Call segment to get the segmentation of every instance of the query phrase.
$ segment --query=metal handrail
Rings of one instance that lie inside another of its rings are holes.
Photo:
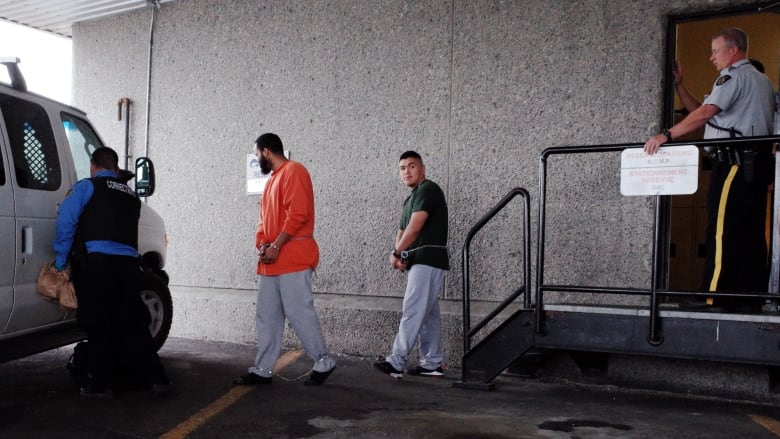
[[[466,237],[462,252],[463,290],[463,314],[464,354],[471,350],[471,338],[517,298],[521,294],[526,293],[524,297],[524,308],[530,308],[530,240],[529,236],[530,228],[530,197],[527,189],[516,187],[503,197],[499,202],[470,229]],[[524,201],[523,241],[524,245],[523,267],[524,273],[524,285],[503,301],[497,307],[472,328],[470,313],[470,248],[471,242],[475,235],[513,199],[518,195],[522,197]]]
[[[647,340],[651,345],[659,345],[664,342],[660,332],[659,296],[689,296],[757,298],[766,298],[766,293],[757,292],[733,293],[709,292],[705,293],[693,292],[681,292],[660,290],[658,283],[659,262],[662,257],[658,251],[658,243],[660,238],[661,222],[660,196],[655,196],[652,253],[651,285],[649,289],[627,289],[578,286],[544,285],[544,257],[546,205],[547,159],[552,155],[583,153],[614,152],[632,148],[641,148],[643,143],[585,146],[569,146],[546,148],[540,156],[538,238],[536,284],[536,335],[545,336],[543,291],[650,295],[650,319]],[[780,135],[751,137],[671,142],[664,144],[669,146],[682,145],[693,145],[698,147],[723,145],[732,146],[753,145],[757,143],[771,143],[780,141]],[[780,268],[780,246],[772,246],[770,294],[778,294],[780,279],[778,275]],[[780,175],[775,172],[775,188],[780,187]],[[774,219],[776,218],[779,205],[775,203]]]

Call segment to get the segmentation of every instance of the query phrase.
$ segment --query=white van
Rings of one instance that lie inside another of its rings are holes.
[[[40,268],[54,259],[53,243],[58,206],[78,180],[89,177],[90,153],[104,145],[82,111],[27,91],[25,82],[18,68],[16,58],[0,58],[0,63],[7,68],[11,84],[0,83],[0,361],[17,358],[83,340],[86,336],[76,326],[74,311],[65,311],[57,304],[45,300],[36,292],[36,280]],[[150,328],[158,350],[167,338],[172,319],[172,303],[168,285],[168,276],[163,270],[166,253],[165,225],[161,217],[143,202],[139,230],[139,263],[144,271],[144,289],[141,293],[153,319]],[[154,167],[148,158],[139,158],[136,162],[135,188],[139,196],[150,196],[154,191]]]

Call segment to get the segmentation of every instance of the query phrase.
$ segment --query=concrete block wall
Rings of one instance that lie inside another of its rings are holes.
[[[444,188],[450,207],[450,244],[452,265],[442,297],[456,301],[461,295],[460,249],[468,229],[512,187],[523,186],[537,199],[540,151],[552,146],[641,142],[660,129],[664,35],[667,15],[751,3],[720,0],[636,0],[629,5],[617,0],[441,1],[342,0],[335,2],[300,0],[190,0],[165,3],[155,16],[148,151],[158,171],[158,193],[147,201],[167,222],[169,245],[167,266],[173,287],[235,292],[196,300],[253,300],[256,262],[253,244],[259,197],[245,194],[245,160],[257,135],[267,131],[279,133],[292,157],[308,166],[314,180],[321,261],[314,284],[318,294],[365,298],[402,296],[404,276],[388,269],[386,262],[407,190],[399,183],[396,167],[399,153],[414,148],[424,156],[429,176]],[[546,281],[632,287],[646,286],[650,277],[651,199],[619,196],[617,156],[594,155],[551,159]],[[144,153],[147,62],[152,14],[150,9],[74,25],[74,105],[86,110],[109,145],[121,147],[123,123],[116,121],[116,102],[121,96],[133,99],[130,140],[133,155]],[[497,301],[522,283],[521,209],[513,206],[480,234],[474,244],[473,297]],[[534,232],[537,213],[532,207]]]

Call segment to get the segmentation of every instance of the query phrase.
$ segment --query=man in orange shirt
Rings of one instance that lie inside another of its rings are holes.
[[[313,302],[311,287],[311,276],[318,263],[319,255],[318,245],[313,237],[314,225],[314,194],[310,176],[304,165],[285,158],[282,141],[276,134],[267,133],[259,136],[255,143],[255,154],[258,158],[262,174],[273,172],[265,187],[261,202],[260,219],[256,235],[256,246],[259,256],[257,271],[259,283],[256,307],[256,326],[258,342],[258,351],[254,366],[249,368],[248,373],[234,380],[235,385],[270,384],[274,366],[280,355],[286,317],[300,339],[305,350],[314,362],[311,374],[304,385],[321,385],[335,368],[336,362],[329,354]]]

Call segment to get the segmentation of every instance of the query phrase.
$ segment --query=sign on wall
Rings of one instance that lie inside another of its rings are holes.
[[[255,195],[262,194],[266,183],[271,174],[263,175],[261,171],[259,162],[254,153],[247,155],[246,166],[247,195]]]
[[[257,158],[254,154],[248,154],[246,161],[246,171],[247,191],[247,195],[255,195],[262,194],[266,184],[271,175],[270,173],[266,175],[262,174],[259,162]],[[290,150],[284,150],[284,155],[288,160],[290,157]]]
[[[679,195],[696,193],[698,185],[698,176],[699,154],[698,147],[691,145],[662,147],[653,155],[646,154],[642,149],[636,148],[624,150],[621,155],[621,194],[626,195]]]

